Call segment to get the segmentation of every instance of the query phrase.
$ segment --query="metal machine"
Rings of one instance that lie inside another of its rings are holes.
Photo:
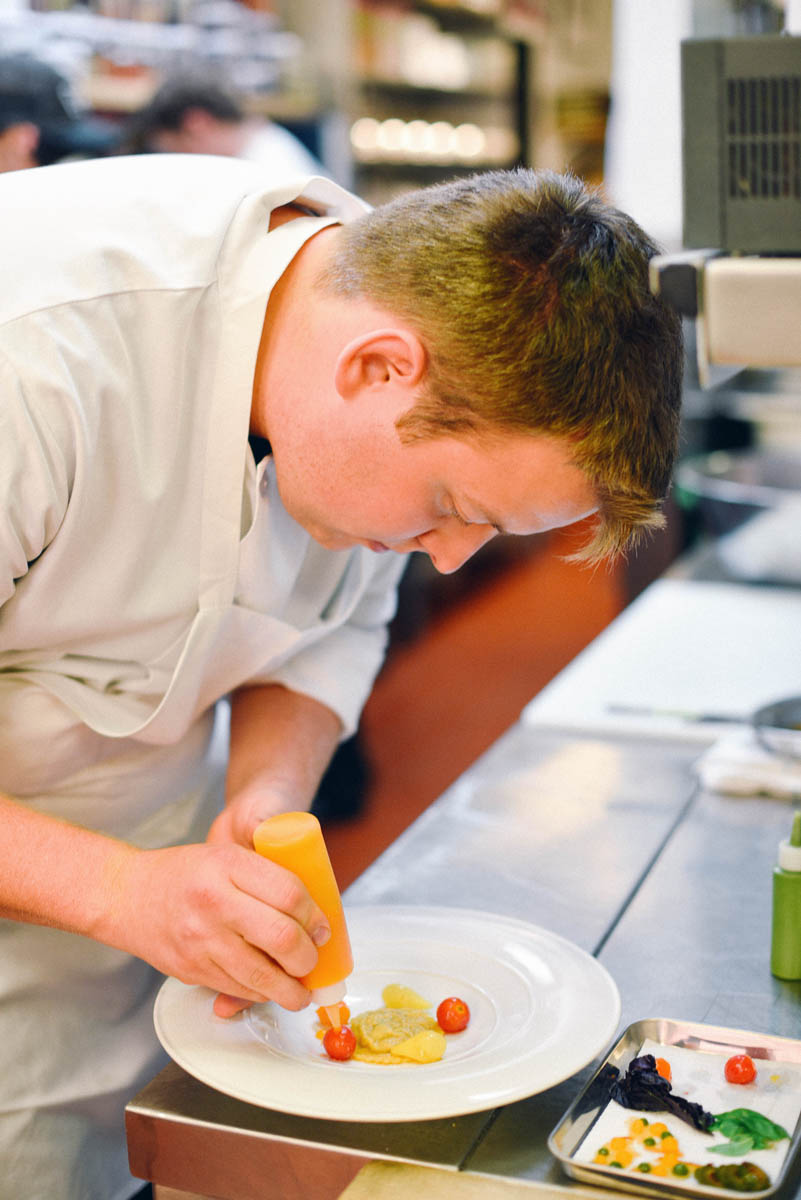
[[[651,289],[695,321],[699,379],[708,387],[714,367],[801,366],[801,38],[784,34],[718,39],[690,39],[682,43],[684,252],[655,258],[651,266]]]

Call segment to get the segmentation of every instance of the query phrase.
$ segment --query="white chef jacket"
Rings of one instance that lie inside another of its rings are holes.
[[[226,733],[214,716],[214,703],[242,682],[275,681],[331,706],[350,733],[381,661],[403,559],[366,550],[326,551],[292,520],[280,502],[271,458],[256,465],[247,444],[253,375],[268,292],[304,241],[324,225],[357,218],[365,205],[327,179],[298,179],[266,188],[259,168],[235,159],[161,155],[77,163],[8,174],[0,179],[0,261],[10,286],[0,291],[0,789],[37,809],[149,846],[202,839],[221,798]],[[0,1178],[18,1200],[123,1200],[139,1186],[127,1172],[122,1119],[123,1104],[161,1064],[150,1021],[158,975],[144,963],[84,938],[0,920]],[[267,232],[271,209],[301,196],[323,215],[296,219]]]

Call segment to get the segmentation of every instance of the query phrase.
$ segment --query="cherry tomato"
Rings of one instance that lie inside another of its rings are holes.
[[[672,1075],[671,1067],[668,1061],[663,1058],[656,1058],[655,1062],[657,1073],[669,1082],[671,1081]]]
[[[326,1007],[322,1006],[316,1009],[317,1016],[320,1023],[325,1029],[332,1028],[332,1022]],[[346,1025],[350,1018],[350,1012],[346,1004],[340,1003],[338,1006],[338,1025]]]
[[[728,1082],[736,1084],[747,1084],[753,1081],[756,1077],[757,1072],[753,1061],[749,1055],[741,1054],[730,1057],[725,1064],[725,1077]]]
[[[346,1061],[352,1057],[356,1048],[356,1039],[349,1026],[343,1025],[338,1028],[329,1028],[324,1035],[323,1042],[324,1049],[330,1058],[339,1061]]]
[[[457,997],[449,997],[442,1001],[437,1008],[436,1019],[441,1029],[448,1034],[465,1030],[470,1018],[470,1011],[466,1002]]]

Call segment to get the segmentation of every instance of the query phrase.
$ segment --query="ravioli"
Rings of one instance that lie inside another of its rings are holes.
[[[360,1061],[391,1065],[413,1062],[426,1063],[440,1060],[445,1053],[446,1040],[436,1021],[429,1012],[416,1008],[396,1008],[384,1007],[353,1016],[350,1026],[358,1042],[353,1057]]]

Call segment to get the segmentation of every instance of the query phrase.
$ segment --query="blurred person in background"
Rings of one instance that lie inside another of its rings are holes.
[[[115,151],[121,132],[111,123],[85,117],[78,112],[67,79],[51,66],[28,54],[0,55],[0,173],[48,165],[65,160],[104,156]]]
[[[276,122],[261,117],[249,118],[233,95],[215,84],[190,76],[170,78],[162,84],[148,103],[131,118],[124,138],[123,151],[129,153],[151,153],[155,152],[208,154],[242,158],[255,163],[283,178],[292,173],[313,174],[326,176],[330,174],[298,137]]]

